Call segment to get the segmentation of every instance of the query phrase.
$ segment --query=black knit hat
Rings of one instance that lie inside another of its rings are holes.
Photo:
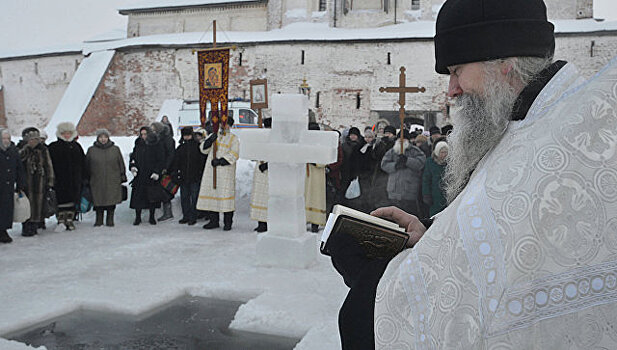
[[[359,129],[356,127],[351,127],[349,130],[348,135],[354,134],[359,137],[361,136]]]
[[[435,43],[436,71],[441,74],[449,74],[447,67],[460,64],[493,60],[502,58],[527,56],[536,57],[553,57],[555,47],[554,26],[547,19],[547,11],[543,0],[447,0],[442,7],[437,18],[436,27]]]
[[[394,135],[396,135],[397,131],[396,133],[396,128],[390,125],[387,125],[384,129],[384,133],[389,132],[393,134]]]
[[[440,128],[436,126],[432,126],[429,130],[430,135],[441,134],[441,132]]]

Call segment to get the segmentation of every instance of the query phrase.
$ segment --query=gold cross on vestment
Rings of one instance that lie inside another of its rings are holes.
[[[399,117],[401,126],[400,131],[401,154],[403,154],[404,124],[405,113],[406,93],[417,93],[421,92],[423,93],[427,90],[423,87],[406,87],[406,80],[405,67],[400,67],[399,83],[399,87],[380,87],[379,90],[380,92],[393,93],[399,93]]]

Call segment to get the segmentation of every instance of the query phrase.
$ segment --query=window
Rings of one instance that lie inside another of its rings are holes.
[[[253,111],[249,109],[240,109],[239,112],[239,123],[252,124],[256,124],[256,117],[257,117]]]
[[[326,11],[326,0],[319,0],[319,11]]]
[[[420,8],[420,0],[411,0],[411,9],[414,10],[419,10]]]

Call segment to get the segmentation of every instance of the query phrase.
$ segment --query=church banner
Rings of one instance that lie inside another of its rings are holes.
[[[230,55],[229,48],[224,48],[220,49],[209,49],[198,52],[199,85],[200,101],[200,120],[203,128],[209,118],[212,123],[214,132],[218,132],[219,127],[224,128],[227,122],[228,108],[229,63],[229,59]],[[210,116],[206,114],[208,101],[211,106]]]

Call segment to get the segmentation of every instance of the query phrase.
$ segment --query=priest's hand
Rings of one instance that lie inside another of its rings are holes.
[[[382,207],[370,213],[371,215],[395,222],[401,227],[405,228],[406,232],[410,234],[410,238],[406,246],[411,247],[419,241],[427,229],[416,216],[409,214],[402,210],[393,206],[388,207]]]
[[[262,173],[266,171],[267,169],[268,171],[268,163],[266,162],[263,163],[258,166],[259,169]]]

